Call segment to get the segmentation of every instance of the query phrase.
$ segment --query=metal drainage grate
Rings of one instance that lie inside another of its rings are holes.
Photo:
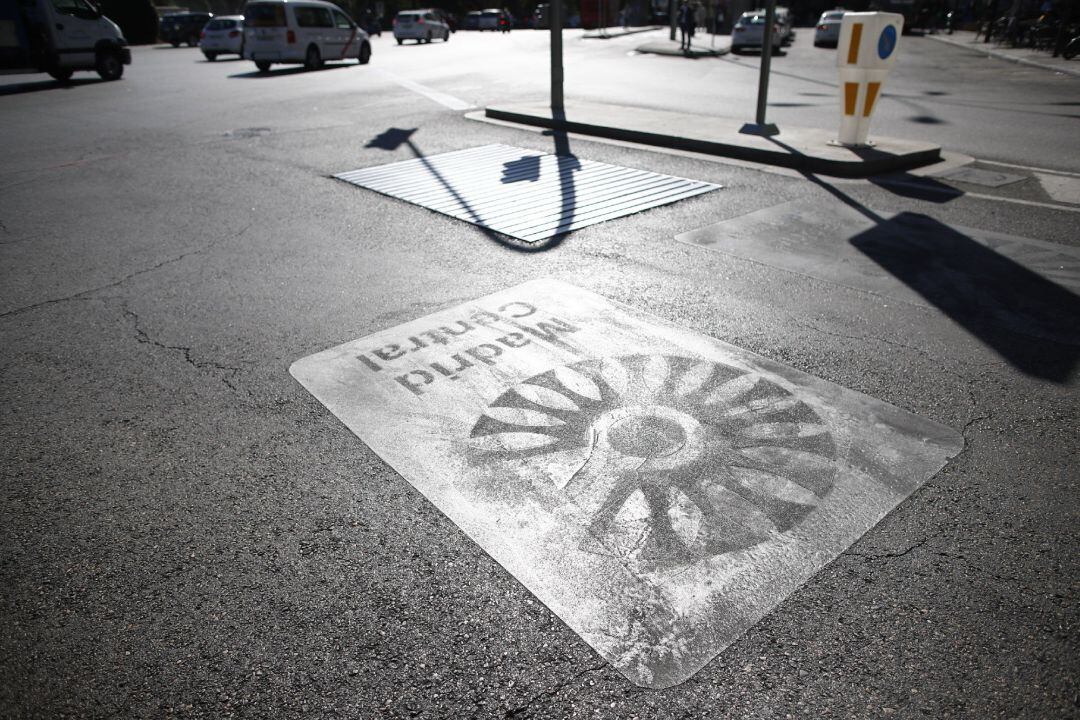
[[[490,145],[338,174],[336,178],[528,242],[536,242],[595,224],[719,189],[719,185],[579,159],[572,156],[559,156],[503,145]]]

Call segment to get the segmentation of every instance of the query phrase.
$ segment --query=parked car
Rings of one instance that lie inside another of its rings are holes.
[[[795,38],[795,32],[793,22],[793,17],[790,11],[787,7],[774,7],[774,15],[776,23],[780,28],[781,36],[781,45],[786,46],[791,44]],[[764,15],[764,11],[758,11]]]
[[[212,19],[202,30],[199,42],[200,48],[208,61],[214,62],[219,54],[236,54],[242,58],[244,42],[243,27],[244,17],[239,15],[231,16],[218,16]]]
[[[400,11],[393,21],[393,30],[395,39],[399,45],[406,39],[416,40],[418,44],[424,42],[429,43],[434,39],[440,39],[445,42],[449,40],[451,30],[449,25],[438,11],[431,9]]]
[[[763,11],[751,11],[742,14],[733,28],[731,49],[731,53],[738,53],[747,48],[762,48],[764,40],[764,31],[766,24],[766,17]],[[771,40],[773,51],[779,50],[782,40],[779,25],[774,23]]]
[[[500,22],[503,16],[503,11],[496,9],[486,9],[481,12],[479,23],[479,30],[487,30],[498,31],[500,28]]]
[[[126,39],[117,25],[102,14],[98,8],[85,0],[0,0],[0,74],[45,72],[60,82],[69,80],[75,70],[95,70],[103,80],[117,80],[123,75],[124,65],[131,63],[131,52]]]
[[[480,20],[482,13],[478,11],[471,11],[466,14],[465,21],[463,27],[466,30],[480,30]]]
[[[838,44],[842,21],[844,14],[844,10],[840,9],[823,12],[815,28],[814,45],[818,47],[836,47]]]
[[[200,32],[213,17],[212,13],[198,12],[190,12],[188,13],[177,13],[166,15],[161,18],[159,34],[162,40],[169,43],[174,47],[179,47],[180,43],[185,43],[190,47],[198,46]]]
[[[371,56],[371,47],[368,34],[337,6],[323,0],[252,0],[244,8],[244,57],[254,61],[260,72],[267,72],[273,63],[302,64],[309,70],[319,69],[326,60],[343,60],[356,57],[361,65],[368,63]]]

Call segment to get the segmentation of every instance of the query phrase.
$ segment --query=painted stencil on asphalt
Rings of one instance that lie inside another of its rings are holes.
[[[656,689],[687,679],[882,518],[962,448],[962,438],[949,428],[714,339],[678,327],[566,283],[539,279],[296,361],[290,372],[322,403],[633,683]]]

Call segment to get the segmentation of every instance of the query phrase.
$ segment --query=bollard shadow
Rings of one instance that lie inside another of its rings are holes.
[[[850,239],[850,244],[936,307],[1025,374],[1063,383],[1075,368],[1080,352],[1080,296],[1019,264],[983,244],[930,217],[906,211]]]
[[[569,232],[569,226],[572,222],[575,205],[572,171],[581,167],[577,158],[570,155],[568,141],[556,139],[556,151],[561,148],[567,151],[566,156],[560,154],[557,159],[561,201],[560,228],[566,226],[566,230],[540,242],[530,243],[501,233],[489,227],[481,213],[469,199],[465,191],[458,188],[434,166],[412,139],[417,129],[390,128],[368,142],[364,147],[392,151],[404,145],[409,148],[425,169],[460,205],[474,225],[489,239],[499,245],[518,252],[529,253],[543,252],[557,247]],[[502,183],[540,179],[540,158],[536,156],[526,156],[521,159],[504,163]]]
[[[1080,296],[934,218],[906,211],[888,220],[814,175],[804,173],[805,177],[872,221],[875,226],[849,239],[850,244],[1024,374],[1063,384],[1074,371],[1080,358]]]

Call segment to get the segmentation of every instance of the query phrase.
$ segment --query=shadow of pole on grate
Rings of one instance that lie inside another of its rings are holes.
[[[425,168],[461,205],[469,215],[473,224],[492,241],[513,250],[526,253],[543,252],[557,247],[570,232],[558,233],[540,243],[527,243],[510,238],[489,228],[479,213],[472,207],[467,199],[430,163],[425,155],[411,139],[417,129],[390,128],[368,142],[364,147],[393,151],[405,144]],[[569,152],[569,141],[564,131],[554,132],[561,198],[560,227],[569,227],[573,220],[576,205],[573,172],[581,167],[579,160]],[[520,175],[516,180],[536,180],[539,176],[539,162],[530,156],[517,161],[504,163],[504,182],[509,182],[508,177]],[[532,162],[536,162],[535,176],[530,173]]]

